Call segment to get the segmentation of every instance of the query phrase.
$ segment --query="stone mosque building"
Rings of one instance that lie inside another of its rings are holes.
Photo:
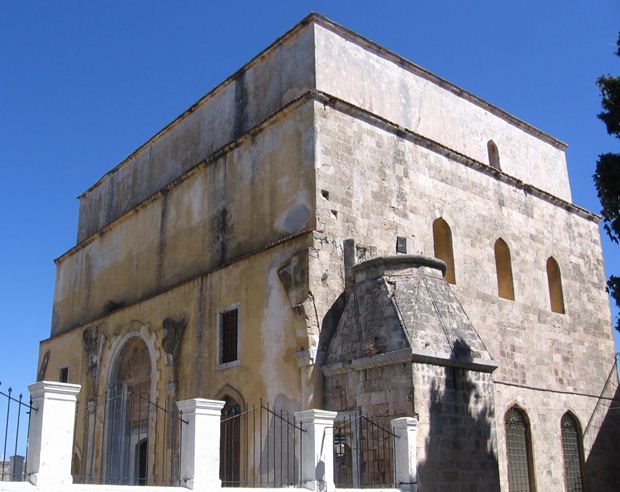
[[[58,258],[51,335],[40,346],[39,378],[81,383],[74,461],[75,473],[122,478],[134,462],[144,477],[162,473],[156,460],[174,460],[174,452],[158,458],[140,435],[141,429],[166,423],[145,418],[144,400],[117,398],[129,387],[170,410],[178,400],[200,397],[225,400],[231,409],[264,401],[286,411],[320,408],[384,418],[418,415],[418,490],[613,491],[618,482],[617,435],[592,425],[614,363],[614,349],[597,216],[572,203],[564,143],[380,46],[316,14],[311,14],[192,106],[81,194],[77,244]],[[132,429],[123,444],[110,444],[114,413],[126,412]],[[615,454],[605,453],[605,438],[616,436]],[[172,427],[162,432],[174,440]]]

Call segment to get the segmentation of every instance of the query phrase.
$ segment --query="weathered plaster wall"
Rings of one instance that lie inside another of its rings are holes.
[[[57,334],[98,317],[121,305],[128,305],[185,281],[201,272],[205,272],[261,249],[272,243],[314,227],[313,103],[309,102],[280,113],[258,133],[212,162],[199,168],[143,206],[122,219],[109,230],[59,259],[56,281],[52,333]]]
[[[185,113],[128,157],[124,162],[105,176],[81,197],[78,231],[78,243],[96,232],[104,226],[133,208],[142,201],[226,144],[236,139],[252,127],[258,124],[284,105],[314,87],[314,31],[309,25],[300,24],[287,35],[285,43],[277,42],[208,94]]]
[[[475,104],[459,93],[465,92],[442,80],[442,85],[451,86],[451,91],[428,79],[425,72],[381,48],[376,47],[341,28],[319,23],[315,25],[316,61],[316,88],[342,99],[481,162],[488,163],[487,142],[492,139],[499,149],[502,171],[570,202],[571,196],[563,145],[548,137],[555,145],[531,135],[528,124],[519,122],[527,131],[499,116],[490,108]]]
[[[295,411],[301,408],[300,376],[295,355],[299,346],[308,342],[296,329],[298,313],[291,306],[286,287],[279,281],[278,270],[295,255],[306,255],[312,238],[308,235],[292,240],[169,290],[165,293],[114,312],[96,322],[41,342],[40,354],[51,351],[45,378],[56,380],[60,367],[69,366],[70,382],[82,384],[82,391],[78,396],[79,408],[76,445],[81,455],[85,456],[86,441],[84,420],[86,404],[91,398],[98,401],[98,421],[103,422],[105,393],[116,356],[126,341],[135,336],[143,339],[149,350],[153,364],[151,394],[163,405],[173,405],[175,401],[193,398],[217,399],[228,395],[242,400],[241,404],[255,405],[262,401],[285,411]],[[218,348],[217,315],[232,305],[239,305],[239,363],[224,369],[217,367]],[[164,332],[161,325],[166,317],[186,321],[176,370],[162,347]],[[83,331],[97,329],[97,340],[102,340],[96,363],[97,391],[91,379],[93,373],[88,371],[89,360],[82,341]],[[94,475],[98,476],[103,446],[103,426],[98,424],[96,436]],[[155,479],[165,471],[160,462],[148,475]],[[160,419],[158,432],[163,432],[163,419]]]
[[[541,388],[545,391],[496,390],[496,427],[503,430],[503,417],[515,394],[523,394],[525,408],[539,414],[536,433],[559,433],[559,419],[544,418],[547,407],[560,404],[563,412],[573,407],[581,422],[586,422],[596,402],[595,398],[573,396],[559,397],[555,391],[573,391],[596,395],[602,389],[613,361],[614,349],[598,228],[595,222],[510,185],[379,127],[362,121],[324,104],[317,104],[317,205],[316,262],[311,265],[311,288],[318,300],[317,307],[321,319],[332,308],[344,286],[344,273],[335,266],[343,263],[343,238],[353,238],[359,246],[376,246],[375,256],[394,254],[397,235],[412,239],[416,252],[433,256],[432,221],[442,216],[451,227],[455,258],[456,284],[453,288],[491,355],[500,365],[493,376],[495,381]],[[516,299],[512,301],[498,298],[493,245],[500,236],[510,247]],[[562,276],[566,315],[550,312],[545,262],[552,255],[559,263]],[[555,471],[538,476],[540,489],[551,490],[564,470],[556,466]],[[505,469],[504,449],[500,440],[499,454],[500,470]],[[544,470],[544,462],[538,462],[537,469]]]

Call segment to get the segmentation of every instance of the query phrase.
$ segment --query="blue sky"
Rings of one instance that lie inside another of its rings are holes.
[[[38,341],[49,336],[55,270],[52,260],[75,243],[78,208],[76,196],[181,112],[309,13],[314,10],[428,69],[568,143],[568,162],[574,202],[597,213],[600,209],[591,180],[597,154],[619,150],[619,142],[607,136],[603,124],[595,118],[601,107],[594,81],[601,73],[620,73],[620,59],[612,55],[620,25],[620,4],[617,0],[500,2],[494,1],[373,2],[357,1],[326,2],[292,1],[231,2],[225,5],[194,1],[0,1],[0,167],[5,182],[0,197],[2,213],[0,251],[2,278],[0,293],[0,390],[10,384],[22,390],[35,378]],[[607,272],[620,274],[620,247],[603,238]]]

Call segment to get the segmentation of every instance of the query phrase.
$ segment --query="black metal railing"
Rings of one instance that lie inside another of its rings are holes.
[[[260,488],[297,486],[300,482],[300,462],[297,458],[305,430],[295,423],[294,416],[287,411],[271,409],[262,402],[258,405],[244,408],[237,405],[230,408],[225,407],[221,420],[220,439],[220,476],[223,487],[256,487]]]
[[[4,428],[2,446],[2,460],[0,464],[0,481],[24,481],[28,454],[28,437],[31,412],[36,411],[29,398],[27,404],[21,392],[16,398],[11,387],[4,391],[0,381],[0,412],[4,411]]]
[[[149,392],[136,391],[130,387],[118,385],[106,391],[103,401],[78,404],[76,411],[73,464],[72,471],[75,483],[86,483],[116,485],[178,486],[180,481],[181,426],[187,424],[178,410],[174,401],[151,399]]]
[[[393,487],[395,482],[394,459],[394,440],[398,437],[379,419],[366,417],[357,412],[344,412],[339,414],[334,425],[334,480],[336,487],[345,488],[368,488]]]

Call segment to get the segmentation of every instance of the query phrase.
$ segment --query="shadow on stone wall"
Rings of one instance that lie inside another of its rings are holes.
[[[454,365],[445,367],[427,365],[428,373],[433,378],[428,397],[429,422],[430,426],[425,445],[425,460],[418,463],[418,492],[439,491],[443,492],[458,491],[495,492],[500,490],[494,422],[493,392],[491,374],[467,370],[461,367],[472,360],[471,348],[461,339],[457,339],[454,345],[451,356]],[[425,388],[416,388],[416,393],[426,392]]]
[[[589,484],[589,491],[616,491],[620,483],[619,445],[620,441],[620,388],[616,388],[611,401],[606,407],[606,411],[604,415],[596,425],[600,425],[591,449],[585,463],[586,473]]]

